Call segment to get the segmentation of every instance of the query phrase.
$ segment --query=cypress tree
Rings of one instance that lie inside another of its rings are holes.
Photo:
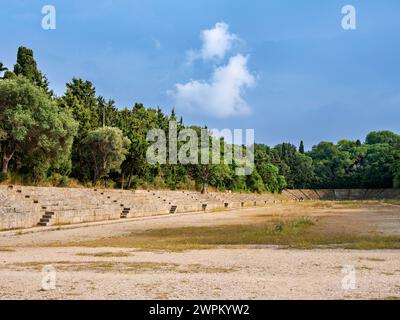
[[[304,154],[305,152],[304,148],[304,144],[302,140],[300,143],[299,149],[299,153]]]
[[[34,84],[39,87],[43,89],[49,96],[53,96],[53,92],[48,90],[49,83],[46,76],[42,74],[42,72],[38,69],[36,60],[34,58],[32,49],[24,47],[19,47],[17,54],[17,62],[14,66],[14,73],[17,75],[22,75]]]

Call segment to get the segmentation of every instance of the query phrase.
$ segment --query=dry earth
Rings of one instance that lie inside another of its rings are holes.
[[[400,206],[374,203],[329,204],[315,204],[278,205],[269,207],[212,213],[179,215],[128,220],[122,223],[109,222],[100,224],[93,224],[82,227],[70,226],[55,228],[0,232],[0,299],[365,299],[384,299],[400,297],[400,250],[372,250],[316,249],[309,250],[289,249],[264,245],[228,246],[218,246],[203,250],[193,250],[174,252],[126,247],[79,247],[79,241],[107,241],[111,237],[122,237],[158,229],[209,226],[240,225],[284,217],[309,216],[326,222],[322,227],[328,232],[339,229],[362,234],[377,232],[387,235],[400,236]],[[42,267],[51,264],[57,272],[56,289],[47,291],[42,289]],[[356,288],[348,290],[342,288],[342,268],[348,265],[355,266]]]

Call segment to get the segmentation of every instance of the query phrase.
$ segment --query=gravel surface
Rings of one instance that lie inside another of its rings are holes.
[[[352,299],[400,297],[400,256],[398,252],[389,250],[381,251],[311,250],[284,250],[273,248],[227,249],[217,249],[176,253],[154,252],[142,252],[123,249],[98,248],[94,249],[82,248],[20,248],[13,252],[0,252],[0,299]],[[42,289],[42,265],[52,265],[57,270],[55,290],[46,291]],[[355,267],[356,285],[355,289],[345,290],[342,286],[342,270],[347,264]],[[130,255],[123,257],[97,257],[93,255],[115,252],[117,256],[122,252]]]
[[[133,220],[122,223],[108,223],[77,228],[22,234],[18,231],[0,233],[0,299],[366,299],[383,299],[391,297],[400,297],[400,250],[373,250],[369,251],[336,249],[300,250],[284,249],[268,246],[250,246],[233,249],[219,248],[181,252],[144,251],[124,248],[102,248],[62,247],[63,242],[100,238],[127,234],[132,231],[184,226],[214,225],[249,221],[261,215],[295,215],[304,214],[301,208],[294,206],[277,206],[269,208],[258,208],[225,212],[171,216]],[[54,290],[44,290],[42,286],[43,275],[42,268],[49,265],[56,269],[56,285]],[[367,224],[379,214],[385,222],[387,217],[398,214],[384,207],[378,209],[365,209],[367,214],[362,217]],[[342,280],[347,275],[342,273],[344,266],[355,267],[355,289],[342,288]],[[332,209],[305,209],[311,215],[332,215]],[[62,243],[59,247],[48,247],[56,243]],[[345,213],[341,210],[339,216]]]

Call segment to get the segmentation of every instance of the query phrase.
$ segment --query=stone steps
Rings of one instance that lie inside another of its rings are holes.
[[[6,186],[0,186],[0,230],[27,228],[38,225],[42,226],[120,219],[125,219],[129,217],[137,217],[201,211],[205,211],[267,205],[274,203],[279,203],[285,200],[295,201],[328,200],[400,199],[400,190],[390,189],[358,189],[314,190],[310,189],[298,190],[286,190],[279,194],[220,193],[212,192],[205,194],[192,191],[139,190],[135,191],[97,189]]]

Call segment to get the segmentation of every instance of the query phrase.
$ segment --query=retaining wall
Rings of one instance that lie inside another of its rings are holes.
[[[269,194],[223,193],[211,192],[206,194],[190,191],[162,191],[140,190],[134,191],[73,188],[36,187],[14,186],[0,186],[0,230],[5,230],[27,228],[38,226],[58,225],[122,219],[136,217],[160,215],[189,212],[199,212],[239,208],[253,206],[263,206],[286,201],[351,200],[367,200],[400,199],[400,189],[347,189],[313,190],[309,189],[299,190],[286,190],[278,195]]]

